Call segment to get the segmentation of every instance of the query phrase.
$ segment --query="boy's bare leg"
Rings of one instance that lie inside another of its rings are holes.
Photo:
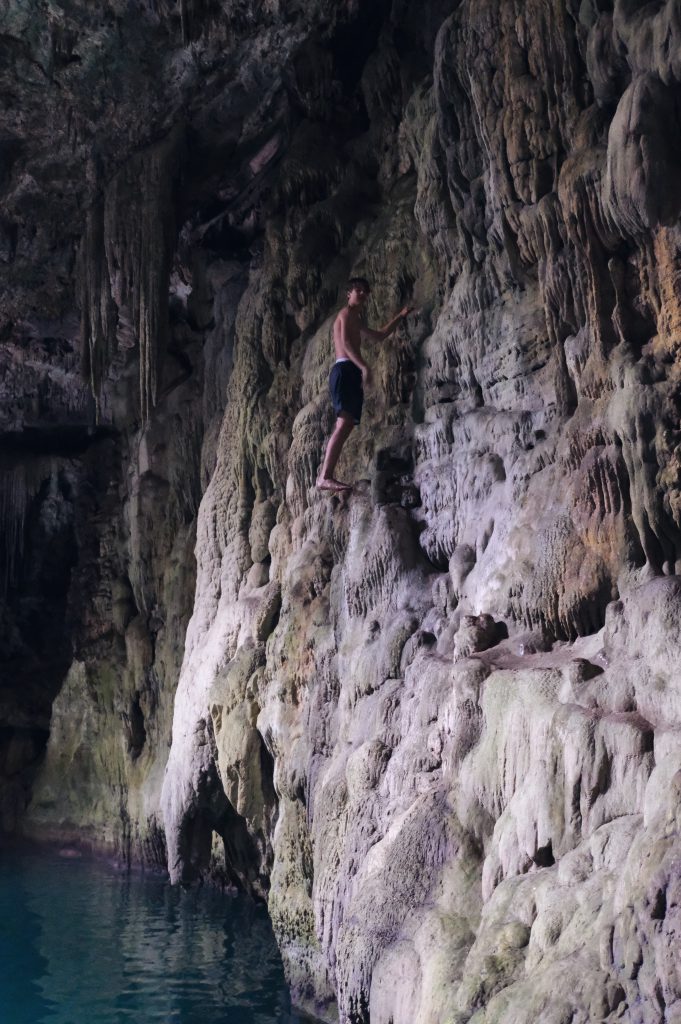
[[[342,412],[337,418],[335,427],[327,445],[323,465],[317,481],[317,487],[324,490],[333,490],[337,491],[349,489],[350,485],[339,481],[334,478],[333,474],[343,446],[345,442],[355,425],[353,418]]]

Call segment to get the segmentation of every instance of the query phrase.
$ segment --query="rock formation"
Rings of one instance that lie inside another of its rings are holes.
[[[2,116],[0,194],[0,514],[2,518],[0,809],[3,827],[43,839],[68,837],[142,864],[167,867],[174,882],[210,875],[267,900],[296,1004],[344,1024],[561,1024],[594,1021],[646,1023],[681,1020],[681,980],[674,943],[679,930],[681,745],[681,406],[677,357],[681,324],[681,8],[680,0],[459,0],[242,3],[236,0],[50,0],[6,0],[0,8]],[[376,385],[343,455],[343,473],[359,482],[348,497],[321,495],[313,484],[333,419],[326,391],[332,323],[351,272],[373,281],[370,320],[381,323],[407,300],[419,310],[388,342],[370,351]]]

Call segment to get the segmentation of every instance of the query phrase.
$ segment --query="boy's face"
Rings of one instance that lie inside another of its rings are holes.
[[[366,304],[370,293],[370,289],[363,285],[359,284],[353,286],[348,292],[348,305],[353,306],[362,306]]]

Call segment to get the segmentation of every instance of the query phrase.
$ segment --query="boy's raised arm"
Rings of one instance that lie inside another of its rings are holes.
[[[385,325],[377,330],[362,326],[360,329],[362,334],[372,340],[381,341],[390,336],[401,321],[407,317],[413,310],[414,307],[405,306],[402,310]]]

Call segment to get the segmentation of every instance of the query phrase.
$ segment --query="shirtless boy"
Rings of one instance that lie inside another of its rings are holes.
[[[378,330],[373,330],[362,324],[361,315],[370,294],[370,285],[363,277],[351,277],[348,283],[347,304],[340,312],[335,321],[333,330],[336,361],[330,373],[329,385],[334,411],[337,417],[335,427],[327,446],[323,464],[316,486],[323,490],[338,492],[349,490],[352,485],[338,480],[334,477],[335,468],[345,442],[355,425],[360,423],[364,392],[372,383],[372,374],[361,353],[362,337],[379,341],[387,338],[411,311],[411,307],[405,307],[388,323]]]

